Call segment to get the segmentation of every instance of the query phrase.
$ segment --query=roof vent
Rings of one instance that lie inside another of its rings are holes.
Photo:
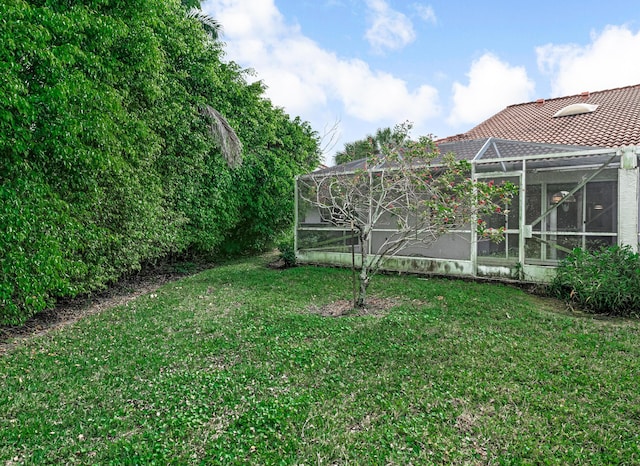
[[[575,115],[594,112],[597,109],[598,105],[594,104],[581,103],[577,103],[566,106],[554,114],[553,117],[559,117],[566,116]]]

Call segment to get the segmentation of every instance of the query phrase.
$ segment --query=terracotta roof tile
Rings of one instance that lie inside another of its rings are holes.
[[[627,145],[640,145],[640,84],[619,88],[550,99],[536,101],[509,106],[465,133],[444,138],[438,142],[450,142],[491,137],[533,142],[607,147],[617,147]],[[585,103],[599,105],[594,112],[553,118],[554,113],[566,106],[574,103]]]

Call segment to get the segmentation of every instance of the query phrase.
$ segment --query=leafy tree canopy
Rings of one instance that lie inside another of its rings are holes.
[[[385,145],[396,144],[402,144],[408,136],[389,127],[377,129],[374,135],[368,135],[363,139],[346,143],[344,149],[336,153],[335,158],[336,165],[369,157],[371,153],[380,153]]]

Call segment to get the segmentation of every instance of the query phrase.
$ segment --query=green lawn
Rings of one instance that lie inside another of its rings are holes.
[[[374,464],[640,464],[640,322],[566,314],[556,303],[539,299],[507,286],[404,276],[378,276],[371,284],[372,297],[395,299],[396,305],[380,316],[324,317],[309,310],[350,296],[350,273],[345,270],[303,267],[279,271],[266,269],[264,257],[224,265],[165,286],[154,293],[21,344],[0,359],[0,464]]]

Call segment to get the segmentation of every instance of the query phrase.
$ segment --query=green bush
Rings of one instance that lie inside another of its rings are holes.
[[[595,313],[603,313],[620,316],[637,316],[640,308],[640,255],[636,253],[628,246],[612,246],[593,251],[587,251],[580,249],[575,249],[559,265],[556,276],[549,289],[552,295],[580,308]]]
[[[289,233],[279,241],[278,240],[277,247],[280,253],[279,256],[284,262],[286,267],[292,267],[296,265],[295,247],[294,242],[293,233]]]

